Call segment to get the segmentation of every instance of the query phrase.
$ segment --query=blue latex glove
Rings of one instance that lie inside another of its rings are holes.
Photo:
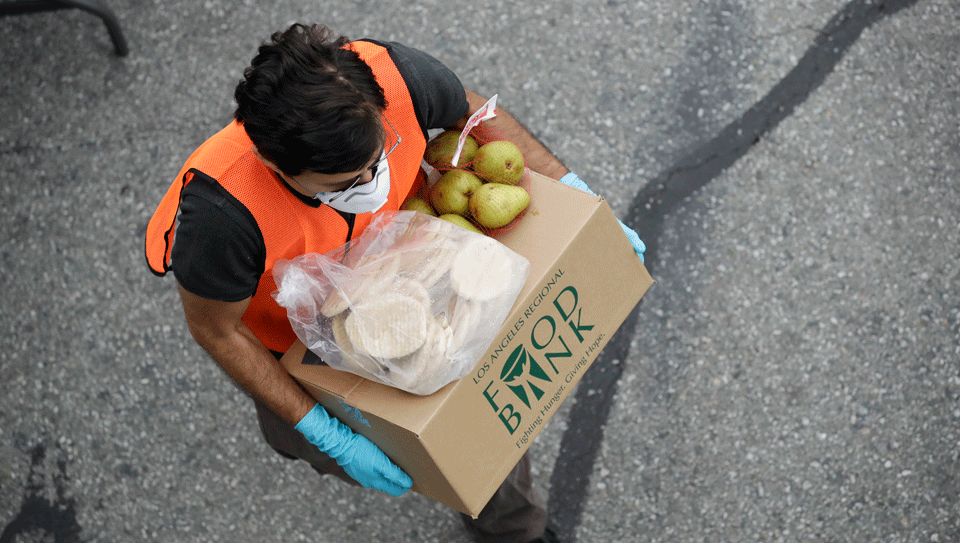
[[[295,429],[302,433],[308,441],[335,460],[354,479],[365,487],[380,490],[394,496],[401,496],[413,485],[410,477],[399,468],[374,444],[366,438],[354,432],[335,418],[331,416],[318,404],[296,424]]]
[[[641,261],[644,262],[644,257],[645,245],[640,239],[638,234],[633,230],[627,227],[623,222],[618,220],[620,225]],[[596,195],[575,173],[571,172],[562,177],[559,181],[569,186],[590,194]]]

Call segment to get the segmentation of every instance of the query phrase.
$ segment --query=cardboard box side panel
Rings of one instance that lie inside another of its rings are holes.
[[[617,328],[645,294],[654,281],[624,234],[611,208],[604,202],[565,253],[565,257],[570,254],[588,254],[592,253],[605,255],[603,259],[579,259],[575,260],[577,266],[581,266],[585,272],[589,266],[593,275],[620,287],[613,289],[604,289],[607,294],[606,307],[619,308],[611,319],[617,322]]]
[[[543,275],[550,272],[558,256],[555,249],[569,244],[578,234],[580,227],[594,214],[602,199],[596,196],[574,189],[542,175],[533,172],[530,183],[531,203],[526,213],[516,226],[497,237],[498,241],[530,260],[530,277],[518,297],[518,301],[527,297]]]
[[[420,435],[442,471],[464,498],[468,508],[482,508],[562,403],[649,287],[652,281],[627,240],[608,205],[603,202],[552,265],[550,273],[538,278],[531,292],[515,310],[501,331],[501,337],[478,364],[478,372],[458,383],[456,392]],[[470,444],[454,454],[444,453],[446,448],[459,443]],[[466,418],[472,420],[469,426],[458,423]],[[603,258],[589,258],[602,253]]]
[[[365,385],[357,388],[350,398],[355,401],[360,393],[366,396],[362,404],[373,408],[390,420],[416,425],[421,440],[441,467],[446,478],[461,496],[469,497],[464,501],[468,514],[475,515],[479,513],[525,451],[527,447],[517,448],[513,439],[503,433],[503,422],[491,410],[490,401],[477,392],[477,375],[486,373],[482,368],[498,345],[493,345],[478,362],[478,366],[473,373],[443,389],[441,401],[429,420],[409,420],[408,405],[398,405],[389,411],[377,405],[377,397],[368,395],[372,388]],[[493,343],[501,342],[511,327],[529,307],[537,294],[531,292],[554,280],[557,261],[552,261],[552,268],[537,276],[531,274],[525,287],[528,296],[519,297]],[[454,460],[447,462],[451,455],[451,451],[456,451]],[[490,415],[477,417],[477,412]],[[471,424],[462,424],[463,420],[469,420]]]
[[[485,363],[510,334],[511,330],[534,303],[544,285],[555,282],[559,261],[556,256],[548,262],[539,262],[535,274],[533,264],[527,283],[490,348],[479,361],[474,373],[451,385],[453,389],[444,399],[444,405],[426,425],[420,427],[421,439],[430,451],[446,477],[462,496],[468,496],[465,503],[471,514],[479,513],[525,451],[527,446],[518,446],[510,434],[504,432],[504,425],[495,411],[491,410],[491,402],[498,402],[499,398],[487,399],[477,388],[478,380],[486,376]],[[560,216],[552,216],[556,208],[544,214],[541,219],[532,219],[525,234],[548,244],[566,245],[574,241],[574,237],[561,242],[551,240],[550,225],[560,221]],[[583,192],[572,197],[588,196],[580,209],[590,209],[594,214],[600,209],[602,201]],[[469,425],[462,424],[462,420],[471,420]]]
[[[349,427],[355,432],[369,439],[413,479],[413,491],[417,492],[466,514],[476,515],[480,511],[473,511],[465,505],[463,501],[439,469],[417,434],[368,412],[358,409],[343,398],[328,392],[308,382],[300,382],[303,387],[332,415]]]
[[[323,388],[344,398],[364,379],[356,375],[334,369],[328,366],[303,362],[313,360],[320,361],[317,357],[305,347],[302,342],[296,341],[281,359],[281,363],[290,375],[299,380],[323,384]]]
[[[465,390],[446,404],[444,410],[437,414],[421,435],[421,439],[440,471],[460,496],[466,508],[466,513],[474,516],[478,515],[524,452],[517,449],[510,434],[503,431],[503,427],[482,396],[469,390]]]

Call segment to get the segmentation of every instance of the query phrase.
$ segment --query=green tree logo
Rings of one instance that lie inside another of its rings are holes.
[[[527,407],[532,408],[527,390],[529,390],[538,401],[544,396],[544,391],[533,382],[532,378],[549,383],[552,381],[522,343],[509,356],[501,372],[500,378],[507,386]]]

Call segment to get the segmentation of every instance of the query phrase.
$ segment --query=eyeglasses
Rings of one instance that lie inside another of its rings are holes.
[[[368,169],[354,177],[344,181],[344,183],[350,182],[350,184],[347,188],[337,191],[339,194],[328,201],[334,201],[340,198],[348,191],[355,187],[364,176],[368,173],[375,177],[378,169],[381,165],[399,145],[402,140],[399,134],[388,120],[384,116],[384,119],[396,136],[396,140],[391,147],[382,158],[368,168]]]

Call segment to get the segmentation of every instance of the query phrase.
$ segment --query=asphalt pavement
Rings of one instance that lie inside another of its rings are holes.
[[[535,483],[549,496],[551,519],[566,542],[959,542],[960,527],[960,5],[951,0],[728,0],[488,2],[469,3],[348,1],[339,3],[109,0],[131,51],[119,58],[103,23],[89,12],[70,10],[0,17],[0,289],[0,543],[96,541],[115,542],[469,542],[455,512],[414,493],[397,499],[316,476],[307,465],[278,458],[261,440],[252,404],[191,339],[172,278],[155,279],[143,263],[143,236],[148,218],[190,151],[231,119],[233,88],[261,40],[294,22],[321,22],[346,35],[400,41],[431,53],[455,70],[469,90],[494,95],[642,235],[655,284],[533,446]]]

